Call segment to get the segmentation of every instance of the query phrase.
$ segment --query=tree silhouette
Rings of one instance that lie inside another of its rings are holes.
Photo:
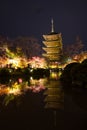
[[[81,52],[83,49],[84,45],[82,41],[79,36],[77,36],[75,42],[76,43],[66,45],[65,47],[64,45],[64,50],[63,50],[65,55],[73,57],[71,56],[73,56],[77,54],[81,53]]]
[[[34,56],[41,56],[42,50],[41,45],[39,43],[38,39],[33,37],[18,37],[14,39],[10,39],[5,37],[0,36],[0,45],[2,48],[4,44],[5,45],[9,48],[8,49],[15,53],[19,53],[18,50],[19,52],[18,48],[22,49],[21,50],[22,53],[23,51],[23,53],[26,57],[30,58]]]

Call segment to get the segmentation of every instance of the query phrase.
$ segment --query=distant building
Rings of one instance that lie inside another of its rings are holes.
[[[52,26],[51,24],[52,28],[51,29],[51,33],[44,35],[43,36],[44,40],[43,43],[45,46],[44,48],[43,46],[43,50],[46,52],[43,54],[42,54],[46,59],[49,65],[49,67],[53,68],[57,67],[60,62],[62,54],[62,38],[61,33],[57,33],[54,31],[54,27],[53,18],[51,21]]]

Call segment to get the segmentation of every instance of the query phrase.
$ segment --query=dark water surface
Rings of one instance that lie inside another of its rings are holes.
[[[24,81],[24,80],[20,78],[16,81],[12,80],[14,79],[9,79],[9,83],[4,84],[0,84],[0,130],[14,130],[12,129],[18,130],[22,130],[20,129],[27,130],[52,130],[50,129],[55,130],[55,129],[60,130],[73,130],[77,129],[78,130],[82,129],[83,130],[87,129],[87,90],[82,90],[79,88],[78,90],[74,89],[72,89],[68,91],[63,89],[60,82],[58,78],[58,74],[53,73],[49,78],[37,79],[30,78],[29,81]]]

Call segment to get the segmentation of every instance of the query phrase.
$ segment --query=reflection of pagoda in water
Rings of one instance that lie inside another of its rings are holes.
[[[58,74],[55,78],[55,75],[52,79],[52,75],[50,78],[48,82],[47,88],[45,92],[44,91],[45,99],[44,98],[45,105],[45,109],[50,109],[53,115],[54,128],[55,127],[56,128],[58,120],[58,110],[63,110],[64,108],[64,93],[61,87],[61,83],[60,82],[58,78],[57,80]]]
[[[50,108],[55,110],[58,109],[63,109],[64,95],[64,93],[61,87],[61,83],[60,83],[59,79],[55,78],[56,77],[52,78],[52,76],[49,80],[49,82],[47,86],[47,89],[44,93],[44,95],[46,95],[44,102],[45,102],[45,108]],[[56,74],[57,76],[57,73]]]
[[[46,59],[48,61],[49,65],[54,65],[55,67],[55,64],[58,64],[58,61],[59,63],[62,55],[62,40],[61,33],[59,33],[59,34],[54,32],[54,27],[53,20],[51,21],[52,25],[51,33],[47,34],[48,35],[43,35],[43,37],[45,40],[44,39],[43,44],[46,46],[42,48],[44,49],[43,50],[47,53],[44,53],[43,55]]]

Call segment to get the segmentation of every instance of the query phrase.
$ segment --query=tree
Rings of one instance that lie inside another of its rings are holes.
[[[64,50],[64,55],[71,56],[72,57],[77,54],[81,53],[81,52],[83,49],[84,45],[82,41],[79,36],[77,36],[75,42],[76,43],[66,45],[65,47],[64,45],[64,49],[63,52]]]
[[[41,48],[40,44],[39,44],[37,39],[32,37],[18,37],[18,38],[14,40],[14,42],[15,46],[21,48],[23,53],[29,58],[33,57],[34,56],[40,56],[41,54]]]

